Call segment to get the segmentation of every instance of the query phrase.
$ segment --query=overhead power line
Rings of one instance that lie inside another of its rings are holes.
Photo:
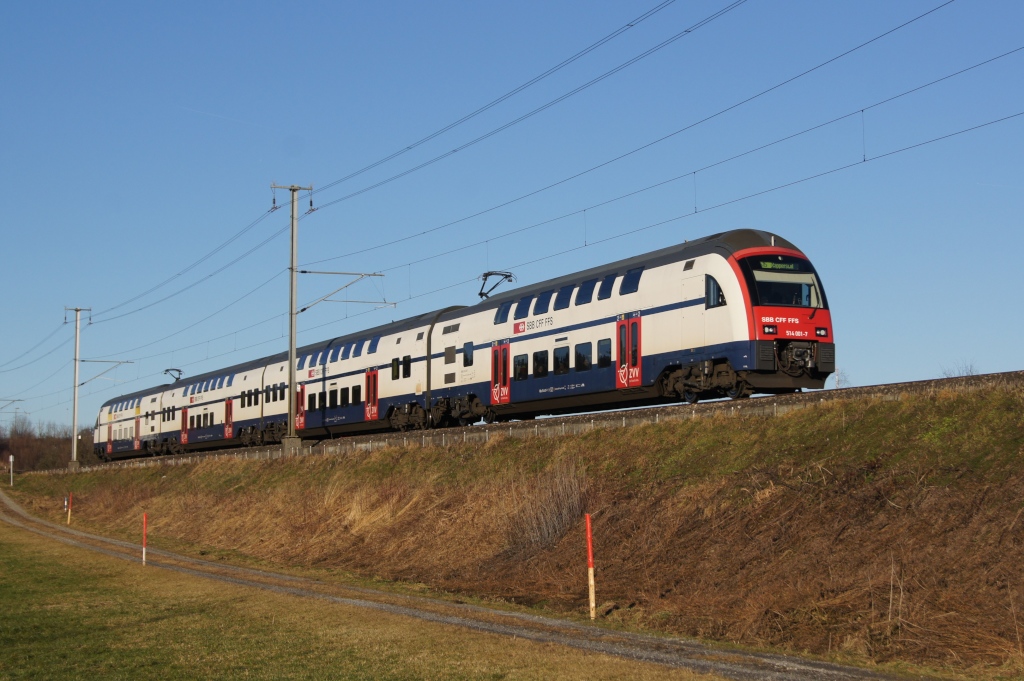
[[[651,48],[576,88],[512,120],[449,151],[441,154],[402,172],[334,200],[321,204],[319,209],[344,202],[416,172],[477,144],[518,124],[597,84],[701,28],[748,1],[736,0],[729,5],[707,17]]]
[[[304,267],[362,254],[391,246],[411,238],[425,236],[509,206],[567,183],[631,156],[721,116],[728,112],[743,106],[810,74],[926,17],[956,1],[948,0],[941,4],[909,20],[833,57],[712,114],[638,147],[572,175],[527,193],[466,216],[408,236],[399,238],[340,255],[309,262]],[[333,201],[320,205],[321,210],[337,201]]]
[[[318,192],[349,180],[412,150],[485,112],[561,70],[648,19],[676,1],[665,0],[656,6],[561,62],[472,112],[389,155],[320,188]],[[194,262],[170,277],[141,293],[110,307],[95,313],[93,317],[100,317],[138,300],[162,288],[185,274],[212,257],[255,227],[270,214],[264,213],[241,230]]]
[[[536,84],[571,64],[654,15],[676,0],[666,0],[658,5],[609,34],[547,70],[472,112],[389,155],[343,177],[325,184],[313,192],[319,193],[360,175],[408,152],[489,110],[526,89]]]
[[[34,351],[39,350],[43,343],[44,343],[62,330],[65,326],[67,322],[61,322],[55,329],[40,340],[33,344],[25,351],[19,355],[1,364],[0,365],[0,369],[21,359]]]

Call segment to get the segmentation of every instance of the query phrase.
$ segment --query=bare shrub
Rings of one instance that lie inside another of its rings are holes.
[[[950,367],[942,366],[942,374],[944,378],[954,378],[975,376],[979,374],[973,362],[965,359],[959,359]]]
[[[541,547],[554,545],[572,526],[578,523],[585,511],[589,495],[589,485],[585,472],[573,462],[562,462],[531,479],[523,477],[510,483],[506,509],[506,538],[510,548]]]

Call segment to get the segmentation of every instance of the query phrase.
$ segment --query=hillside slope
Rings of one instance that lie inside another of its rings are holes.
[[[900,662],[1009,677],[1024,671],[1024,519],[1024,390],[1016,386],[883,400],[839,400],[774,418],[719,416],[535,440],[493,438],[485,445],[386,449],[365,453],[260,461],[210,460],[193,465],[26,476],[15,486],[18,500],[40,515],[57,518],[63,493],[74,490],[76,523],[135,540],[142,511],[149,512],[152,544],[192,548],[228,558],[325,568],[577,613],[586,610],[586,575],[582,513],[593,513],[598,594],[602,617],[625,625],[711,639],[870,662]]]

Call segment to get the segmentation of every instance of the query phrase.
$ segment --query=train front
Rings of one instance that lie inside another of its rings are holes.
[[[765,393],[786,392],[799,388],[823,388],[827,377],[835,371],[835,349],[831,317],[825,293],[814,267],[802,252],[790,248],[767,247],[748,249],[735,253],[733,257],[745,281],[750,303],[755,370],[744,378],[756,391]]]

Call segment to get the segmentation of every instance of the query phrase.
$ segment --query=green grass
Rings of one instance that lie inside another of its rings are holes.
[[[696,679],[692,673],[580,653],[574,650],[479,634],[380,613],[224,584],[134,564],[64,546],[0,523],[0,679],[189,679],[202,678],[307,679],[496,679],[591,678]]]

